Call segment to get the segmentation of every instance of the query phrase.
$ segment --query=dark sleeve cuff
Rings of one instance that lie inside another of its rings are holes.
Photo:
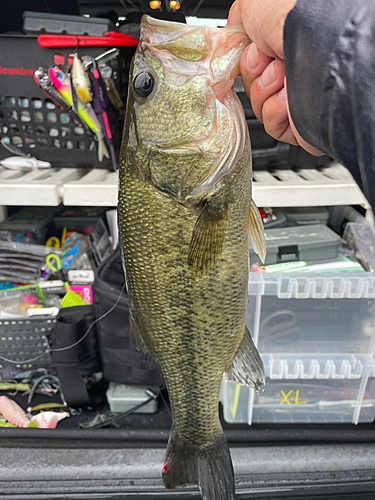
[[[284,58],[289,107],[293,121],[299,133],[307,142],[348,167],[354,177],[373,206],[375,201],[375,97],[375,2],[364,0],[299,0],[287,16],[284,27]]]

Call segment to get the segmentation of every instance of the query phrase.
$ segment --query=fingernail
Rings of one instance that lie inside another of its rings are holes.
[[[287,97],[285,85],[280,91],[278,94],[278,97],[280,101],[286,101]]]
[[[254,69],[258,66],[259,62],[259,54],[257,46],[253,43],[252,43],[249,48],[248,52],[247,61],[248,64],[251,69]]]
[[[275,72],[274,61],[272,61],[266,68],[262,74],[259,79],[259,85],[264,88],[268,86],[276,80],[276,76]]]

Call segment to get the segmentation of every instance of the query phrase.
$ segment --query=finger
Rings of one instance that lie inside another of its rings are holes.
[[[288,114],[285,89],[284,88],[279,92],[277,92],[267,98],[264,103],[262,111],[264,127],[267,133],[278,141],[289,143],[293,145],[298,145],[297,139],[294,135],[290,125]]]
[[[263,73],[263,72],[273,59],[266,55],[261,51],[257,47],[253,42],[245,49],[241,57],[240,64],[240,68],[241,76],[244,88],[247,95],[250,96],[250,88],[254,80]]]
[[[237,0],[232,5],[230,9],[226,26],[228,27],[237,25],[238,24],[242,24],[242,15],[240,6],[240,2]]]
[[[282,89],[284,84],[284,79],[285,73],[283,61],[278,59],[272,61],[266,68],[259,77],[254,80],[250,88],[250,99],[254,113],[262,123],[264,120],[262,115],[263,105],[268,98]]]

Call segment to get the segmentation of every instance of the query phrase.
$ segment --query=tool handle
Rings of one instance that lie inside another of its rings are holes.
[[[87,36],[65,35],[54,35],[46,34],[37,36],[37,42],[40,47],[50,48],[53,47],[67,47],[100,46],[122,46],[135,47],[138,45],[138,41],[133,37],[129,35],[113,32],[108,32],[103,36]]]

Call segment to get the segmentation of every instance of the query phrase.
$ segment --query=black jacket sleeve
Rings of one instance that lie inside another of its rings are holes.
[[[301,136],[309,143],[347,167],[363,191],[371,205],[375,210],[375,2],[371,0],[299,0],[287,16],[284,27],[284,56],[289,108],[292,118]]]

